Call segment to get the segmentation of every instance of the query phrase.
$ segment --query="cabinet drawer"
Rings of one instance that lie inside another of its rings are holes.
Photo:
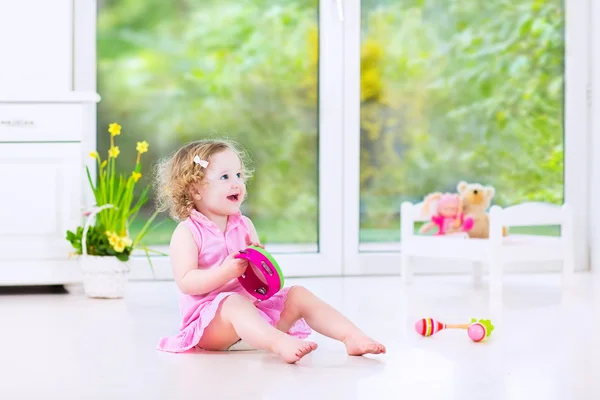
[[[0,142],[47,142],[78,141],[82,140],[83,107],[79,104],[50,104],[24,103],[14,104],[0,103]]]

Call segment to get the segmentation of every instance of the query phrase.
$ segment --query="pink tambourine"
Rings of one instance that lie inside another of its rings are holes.
[[[238,278],[239,282],[246,291],[259,300],[266,300],[283,288],[284,284],[284,278],[279,266],[269,252],[257,246],[250,246],[242,251],[234,258],[242,258],[249,261],[249,265],[244,274]]]

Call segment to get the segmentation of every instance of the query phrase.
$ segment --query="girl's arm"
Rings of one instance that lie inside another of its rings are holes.
[[[170,258],[175,281],[180,290],[184,293],[190,295],[200,295],[208,293],[222,286],[234,278],[228,268],[222,268],[218,267],[205,270],[198,269],[198,249],[190,231],[185,225],[179,224],[172,235],[170,246]],[[224,262],[228,262],[233,255],[232,253]]]
[[[242,217],[248,226],[249,232],[249,233],[246,237],[246,241],[248,245],[252,245],[257,246],[264,248],[264,247],[260,242],[256,229],[252,221],[248,217],[244,216]]]

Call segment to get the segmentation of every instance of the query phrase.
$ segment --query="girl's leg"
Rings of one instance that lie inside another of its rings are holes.
[[[370,338],[348,319],[332,307],[305,288],[300,286],[294,286],[289,290],[283,311],[277,326],[280,331],[287,332],[298,319],[304,318],[309,326],[316,331],[331,338],[343,342],[349,355],[379,354],[387,352],[385,346]]]
[[[199,347],[208,350],[224,350],[240,338],[254,347],[276,353],[285,361],[289,363],[295,363],[304,356],[317,348],[316,343],[297,339],[273,327],[263,319],[256,308],[247,298],[237,295],[232,295],[223,301],[216,316],[206,329],[199,343]]]

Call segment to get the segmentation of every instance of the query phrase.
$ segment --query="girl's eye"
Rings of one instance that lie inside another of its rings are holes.
[[[239,178],[243,177],[241,175],[241,173],[237,173],[237,177]]]
[[[221,178],[222,179],[228,179],[228,174],[224,174]]]

